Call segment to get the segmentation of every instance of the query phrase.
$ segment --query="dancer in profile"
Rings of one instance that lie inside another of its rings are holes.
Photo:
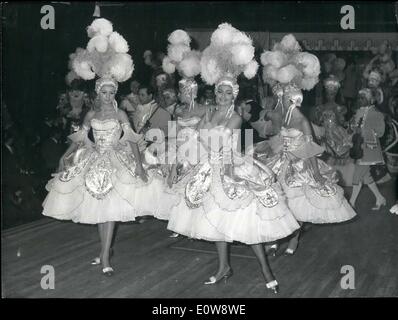
[[[191,39],[188,33],[183,30],[179,29],[172,32],[168,38],[169,43],[168,50],[168,55],[164,57],[162,65],[163,70],[169,75],[173,75],[177,71],[182,78],[178,84],[178,102],[174,111],[174,123],[168,139],[168,153],[173,159],[177,159],[177,151],[182,144],[186,143],[186,139],[192,137],[201,119],[209,107],[197,103],[198,87],[195,77],[199,75],[201,70],[200,63],[201,53],[195,50],[191,50],[190,45]],[[173,173],[168,176],[167,182],[169,186],[187,174],[193,167],[188,161],[178,162],[170,161],[169,171]],[[178,233],[173,232],[170,237],[178,237]]]
[[[278,292],[278,284],[268,263],[262,243],[284,238],[288,236],[298,229],[299,225],[287,206],[282,192],[275,180],[272,171],[252,158],[244,156],[237,152],[237,140],[232,130],[241,128],[242,119],[234,110],[234,102],[238,94],[239,88],[236,81],[242,71],[249,79],[256,75],[258,64],[253,60],[254,48],[250,39],[243,33],[225,22],[212,34],[210,46],[204,50],[201,60],[201,76],[208,85],[215,84],[216,106],[213,114],[208,113],[201,119],[196,130],[191,135],[187,143],[180,147],[186,149],[181,155],[188,154],[187,158],[177,159],[181,161],[189,161],[193,167],[188,173],[172,185],[172,191],[181,195],[181,202],[172,209],[168,225],[168,229],[195,239],[202,239],[216,243],[219,264],[217,272],[206,281],[206,285],[215,284],[232,276],[232,269],[229,263],[228,250],[228,243],[238,241],[251,246],[260,264],[262,273],[266,281],[266,287],[276,293]],[[172,171],[168,182],[174,181],[175,171]],[[235,46],[231,41],[239,39]],[[224,144],[218,144],[220,137]]]
[[[118,108],[115,98],[119,82],[123,82],[131,77],[133,70],[133,62],[129,54],[126,40],[114,30],[111,22],[103,18],[94,20],[87,30],[91,38],[85,50],[79,51],[73,62],[74,71],[83,79],[88,80],[99,77],[94,84],[97,95],[97,109],[88,112],[80,130],[69,136],[72,143],[61,159],[58,172],[47,186],[48,194],[43,204],[43,215],[62,220],[71,220],[76,223],[97,224],[101,243],[101,254],[91,262],[95,265],[102,264],[102,273],[108,276],[113,275],[114,271],[110,264],[111,245],[115,222],[133,221],[139,216],[151,214],[162,219],[168,212],[167,203],[176,198],[171,195],[166,198],[162,198],[163,181],[147,174],[143,167],[140,152],[145,149],[145,144],[142,136],[135,133],[131,127],[126,113]],[[87,138],[90,128],[93,132],[94,142]]]
[[[261,58],[264,68],[264,81],[271,83],[277,81],[283,86],[283,117],[284,121],[280,133],[268,141],[259,144],[269,144],[271,152],[266,159],[262,157],[262,161],[272,169],[286,194],[288,205],[298,221],[323,224],[328,223],[337,223],[347,221],[355,217],[356,213],[344,197],[343,189],[337,185],[337,174],[331,167],[316,157],[323,153],[325,149],[313,141],[310,123],[300,110],[303,99],[302,89],[309,90],[313,88],[318,81],[319,69],[319,61],[316,56],[302,51],[293,35],[286,35],[280,43],[276,43],[272,51],[266,51]],[[298,246],[299,232],[298,230],[290,241],[285,253],[289,255],[294,254]]]
[[[168,50],[168,54],[163,60],[162,66],[164,71],[168,74],[173,74],[177,70],[182,78],[179,82],[179,91],[178,96],[179,102],[175,109],[174,115],[175,121],[175,126],[172,133],[169,137],[169,145],[170,150],[169,154],[176,158],[177,149],[188,139],[193,136],[201,119],[210,107],[202,105],[197,102],[198,86],[195,77],[199,75],[201,70],[200,62],[201,54],[199,51],[191,50],[190,45],[191,39],[188,33],[179,29],[172,32],[168,38],[169,43]],[[187,161],[172,164],[168,181],[169,186],[192,169],[192,167]]]

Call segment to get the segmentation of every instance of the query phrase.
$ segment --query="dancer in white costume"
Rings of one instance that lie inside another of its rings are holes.
[[[176,135],[170,135],[168,146],[169,154],[175,158],[183,159],[183,157],[177,155],[177,150],[181,150],[180,146],[193,136],[201,119],[210,108],[197,103],[198,85],[194,78],[200,74],[201,68],[200,64],[201,54],[199,51],[191,50],[190,45],[191,39],[188,33],[183,30],[178,29],[171,33],[168,38],[169,43],[168,50],[168,54],[163,60],[162,66],[164,71],[169,74],[173,74],[177,70],[182,78],[179,82],[179,103],[176,108],[174,114],[176,122],[174,124],[176,127],[171,130]],[[192,167],[188,161],[180,161],[172,165],[170,171],[173,173],[169,175],[168,184],[170,186],[180,177],[185,175]]]
[[[173,76],[176,70],[182,78],[179,82],[179,93],[178,97],[180,102],[175,110],[174,115],[179,118],[186,118],[195,115],[199,117],[203,116],[206,110],[204,106],[200,105],[196,100],[198,91],[198,85],[194,78],[200,74],[201,68],[200,64],[201,52],[190,48],[191,39],[188,33],[183,30],[179,29],[172,32],[168,37],[168,54],[164,58],[162,62],[163,71],[172,76]]]
[[[101,241],[101,254],[91,262],[95,265],[102,263],[104,274],[110,276],[114,272],[110,264],[110,249],[115,222],[134,221],[137,216],[150,214],[163,219],[168,213],[167,205],[177,198],[170,195],[166,197],[161,191],[164,189],[164,182],[151,172],[147,175],[143,167],[140,154],[145,148],[143,137],[132,130],[125,112],[117,108],[115,97],[118,87],[118,81],[124,81],[131,77],[133,65],[126,42],[120,35],[112,31],[112,24],[105,19],[96,19],[87,30],[95,32],[86,49],[80,51],[75,58],[73,64],[75,72],[85,80],[92,79],[96,74],[100,76],[95,85],[99,108],[86,114],[82,129],[68,137],[73,142],[60,161],[60,168],[47,185],[48,194],[43,204],[43,215],[63,220],[71,220],[78,223],[97,224]],[[94,143],[87,137],[90,127],[93,131]],[[108,46],[107,52],[102,52],[104,43]],[[86,67],[91,65],[94,72]],[[91,47],[92,40],[96,41]]]
[[[324,152],[324,148],[313,142],[310,124],[298,108],[303,100],[301,89],[310,90],[318,82],[319,66],[319,61],[314,55],[303,52],[293,35],[286,35],[279,44],[278,42],[274,47],[273,51],[267,51],[262,56],[262,62],[264,66],[264,81],[277,81],[283,85],[284,89],[283,99],[284,111],[284,122],[280,134],[261,144],[269,144],[270,149],[260,145],[257,149],[272,150],[266,159],[262,158],[263,162],[273,170],[282,186],[287,198],[289,207],[298,221],[316,223],[335,223],[342,222],[352,219],[356,214],[344,196],[342,188],[337,185],[337,176],[335,170],[316,157]],[[297,250],[299,231],[290,241],[285,253],[291,255]]]
[[[196,131],[191,134],[189,142],[183,145],[189,155],[200,155],[182,159],[191,163],[194,168],[173,185],[172,191],[181,194],[181,201],[171,212],[168,229],[192,238],[216,242],[219,260],[218,272],[204,284],[214,284],[233,275],[228,258],[228,243],[237,241],[250,245],[258,258],[267,288],[277,292],[278,284],[268,264],[262,243],[277,240],[288,236],[298,229],[299,225],[287,207],[283,194],[275,182],[272,171],[252,158],[241,156],[233,146],[238,141],[232,135],[232,130],[241,128],[241,119],[234,109],[234,102],[238,93],[237,76],[243,71],[249,79],[257,73],[258,65],[253,59],[254,49],[248,37],[228,24],[222,24],[213,34],[210,46],[204,51],[201,62],[202,68],[201,73],[204,80],[211,85],[215,83],[216,103],[216,110],[211,117],[209,113],[203,117]],[[220,43],[220,33],[224,38],[238,41],[236,46],[227,41]],[[239,66],[234,58],[243,52],[243,62]],[[216,144],[221,136],[224,143],[221,148]],[[218,74],[214,75],[214,70],[222,70]],[[170,175],[176,175],[175,170]],[[172,176],[169,181],[174,181]]]
[[[163,168],[167,167],[168,172],[172,171],[176,175],[167,175],[176,179],[186,174],[192,167],[187,161],[176,163],[178,146],[185,143],[186,138],[190,137],[192,132],[191,130],[195,130],[202,117],[206,112],[207,107],[198,104],[196,100],[198,91],[198,85],[194,78],[201,73],[200,62],[201,52],[190,49],[191,37],[183,30],[179,29],[172,32],[168,37],[168,55],[163,58],[162,65],[163,71],[170,75],[174,74],[176,70],[182,78],[179,82],[179,92],[178,97],[180,102],[176,107],[173,114],[175,121],[170,124],[168,140],[166,146],[156,143],[152,144],[147,150],[146,155],[146,159],[149,151],[152,155],[152,159],[156,159],[156,163],[165,164],[159,166]],[[178,233],[174,233],[169,237],[177,237]],[[169,186],[174,182],[167,179]]]

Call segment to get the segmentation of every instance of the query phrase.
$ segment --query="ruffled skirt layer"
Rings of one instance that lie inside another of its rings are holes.
[[[119,152],[113,150],[101,155],[90,149],[78,160],[76,165],[70,167],[65,171],[54,175],[54,178],[50,180],[46,187],[49,192],[43,203],[43,215],[62,220],[71,220],[78,223],[95,224],[113,221],[134,221],[137,216],[150,215],[160,219],[167,219],[171,208],[179,201],[177,196],[164,193],[165,185],[164,179],[152,170],[148,171],[148,182],[144,182],[134,174],[135,166],[134,160],[125,153]]]
[[[319,170],[322,176],[327,179],[324,186],[320,186],[314,179],[312,173],[306,168],[302,160],[293,164],[286,160],[279,169],[273,168],[278,175],[278,179],[286,196],[288,205],[297,220],[303,222],[308,222],[320,224],[331,223],[337,223],[347,221],[355,217],[356,213],[345,198],[343,189],[336,183],[337,179],[336,172],[324,162],[318,159]]]
[[[288,205],[297,220],[303,222],[309,222],[319,224],[344,222],[350,220],[356,216],[356,213],[348,202],[344,196],[343,190],[340,186],[336,185],[333,186],[335,189],[332,194],[326,196],[319,194],[317,189],[307,186],[292,188],[282,184],[287,198]]]
[[[217,165],[211,165],[211,182],[200,206],[196,208],[192,208],[187,200],[186,187],[189,182],[195,179],[195,170],[186,176],[170,191],[180,194],[180,202],[171,209],[169,221],[167,228],[175,232],[192,238],[213,241],[225,241],[229,242],[236,241],[251,245],[266,242],[274,241],[288,236],[298,229],[299,225],[287,206],[282,191],[276,183],[268,191],[276,200],[268,207],[262,203],[267,201],[265,197],[248,190],[241,197],[231,198],[226,194],[220,174],[221,167]]]

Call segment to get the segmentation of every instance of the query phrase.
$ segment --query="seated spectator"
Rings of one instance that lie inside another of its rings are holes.
[[[158,68],[154,73],[152,77],[151,84],[154,90],[154,98],[157,103],[162,107],[165,108],[166,104],[163,97],[163,91],[167,88],[174,87],[174,80],[171,75],[167,74],[162,70],[164,69]]]
[[[237,102],[236,106],[236,110],[238,114],[242,117],[243,122],[241,128],[240,142],[238,142],[241,148],[242,152],[243,152],[252,145],[263,140],[255,128],[252,124],[258,122],[260,118],[260,116],[262,109],[260,105],[254,101],[250,99],[244,99]]]
[[[163,90],[163,97],[166,105],[165,110],[169,112],[172,118],[174,117],[174,113],[177,105],[177,94],[175,89],[171,87],[170,87]]]
[[[85,104],[84,96],[87,89],[85,84],[83,80],[74,79],[72,82],[67,95],[68,99],[68,103],[65,107],[66,114],[64,117],[63,122],[65,123],[66,135],[68,135],[78,131],[82,124],[86,114],[91,108]]]
[[[120,107],[123,111],[124,110],[132,122],[132,116],[136,109],[139,103],[140,103],[138,94],[139,92],[140,84],[137,80],[133,80],[130,84],[130,88],[131,92],[123,98]]]
[[[134,130],[138,133],[142,133],[148,129],[148,122],[152,115],[154,111],[158,108],[158,104],[154,101],[154,93],[153,89],[149,86],[142,85],[139,89],[138,93],[139,97],[139,103],[136,109],[132,114]]]
[[[165,138],[168,136],[168,127],[169,121],[173,120],[172,119],[172,116],[170,112],[166,109],[160,106],[158,106],[153,112],[149,120],[148,121],[148,126],[147,124],[148,129],[160,129],[163,133]],[[151,137],[147,137],[148,140]]]
[[[201,96],[200,94],[199,103],[202,105],[208,106],[211,105],[215,105],[215,99],[214,88],[211,86],[207,85],[201,90],[202,92]]]

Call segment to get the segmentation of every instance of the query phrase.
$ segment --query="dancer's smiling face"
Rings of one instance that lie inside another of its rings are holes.
[[[103,104],[107,105],[112,103],[115,98],[116,90],[116,89],[114,86],[110,85],[103,85],[100,90],[99,93],[99,99],[101,104]]]
[[[232,105],[234,98],[233,94],[233,90],[231,86],[225,85],[219,85],[216,90],[215,93],[216,97],[216,101],[217,105],[222,106],[228,106],[228,107]]]

